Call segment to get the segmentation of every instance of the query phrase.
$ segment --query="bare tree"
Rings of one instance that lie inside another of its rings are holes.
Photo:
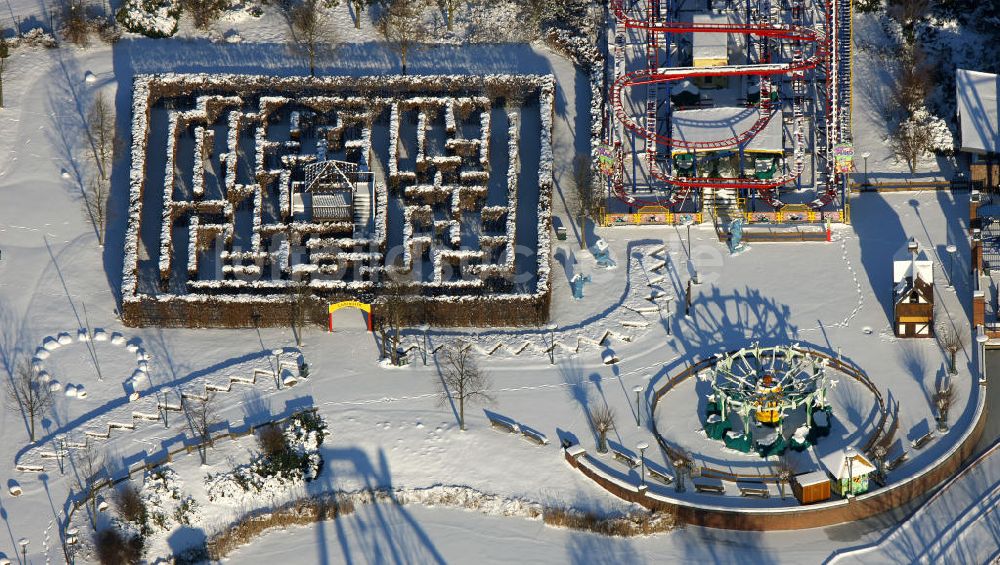
[[[289,14],[289,25],[291,38],[298,48],[308,56],[310,76],[315,76],[315,63],[320,50],[324,44],[333,43],[333,29],[327,17],[322,13],[321,2],[317,0],[304,0],[302,3],[292,8]]]
[[[447,29],[452,32],[453,28],[454,14],[455,10],[463,4],[464,0],[444,0],[445,5],[447,12]]]
[[[120,149],[121,141],[115,122],[115,116],[112,104],[102,92],[98,92],[87,112],[87,127],[91,145],[92,165],[96,172],[88,181],[84,201],[85,209],[94,226],[100,244],[103,245],[105,229],[108,215],[108,199],[110,192],[110,180],[116,151]]]
[[[777,466],[776,473],[778,480],[779,491],[781,498],[785,498],[785,489],[786,485],[790,484],[791,480],[795,473],[790,460],[785,454],[782,454],[779,459]]]
[[[4,107],[3,94],[3,75],[6,65],[6,60],[10,57],[9,45],[5,37],[0,36],[0,108]]]
[[[911,113],[924,104],[928,96],[933,83],[932,76],[932,69],[921,46],[917,44],[906,44],[899,50],[895,64],[894,81],[891,87],[891,97],[897,109]]]
[[[14,372],[7,381],[6,396],[8,407],[13,410],[19,410],[25,419],[28,426],[30,442],[35,442],[35,420],[51,407],[53,403],[53,395],[47,383],[42,382],[32,366],[27,362],[23,360],[17,364]]]
[[[88,438],[84,446],[73,450],[71,457],[74,473],[74,481],[78,492],[85,495],[91,517],[92,524],[96,524],[97,508],[97,500],[96,493],[93,489],[93,484],[98,474],[103,472],[105,461],[103,452],[94,445]]]
[[[464,411],[466,401],[479,401],[488,403],[494,401],[488,390],[491,385],[491,380],[488,374],[479,368],[473,353],[468,344],[458,341],[442,349],[442,359],[439,367],[442,391],[442,399],[458,400],[458,417],[461,431],[466,431]]]
[[[595,191],[594,182],[594,173],[590,155],[582,153],[576,156],[573,161],[573,180],[577,198],[577,209],[580,221],[581,231],[581,248],[585,248],[587,244],[586,237],[586,220],[596,218],[599,211],[600,203]]]
[[[940,337],[941,345],[949,355],[949,374],[957,374],[956,358],[958,352],[964,350],[968,342],[967,332],[962,328],[946,328],[937,331]]]
[[[216,424],[217,420],[216,391],[208,390],[203,397],[191,396],[182,396],[182,402],[186,417],[192,430],[199,440],[199,453],[203,464],[207,463],[207,449],[215,446],[211,436],[211,428]]]
[[[303,329],[308,319],[308,313],[313,301],[311,291],[307,282],[303,281],[299,281],[293,286],[290,300],[291,312],[291,328],[295,337],[297,346],[302,347],[302,335]]]
[[[86,4],[81,0],[68,0],[62,8],[62,34],[70,42],[82,47],[86,46],[89,41],[89,32],[90,25],[86,13]]]
[[[375,317],[375,327],[381,338],[383,358],[387,352],[393,365],[400,365],[400,355],[401,331],[404,323],[411,318],[417,306],[414,301],[410,299],[413,292],[413,288],[400,281],[389,278],[382,287],[377,303],[377,312],[372,313]]]
[[[606,453],[608,450],[607,437],[609,432],[615,428],[615,415],[613,410],[609,406],[605,405],[591,409],[590,414],[590,418],[594,429],[598,434],[598,453]]]
[[[103,92],[99,91],[88,109],[87,116],[87,125],[89,134],[92,139],[92,151],[93,161],[101,178],[110,178],[116,150],[121,149],[121,140],[115,122],[115,115],[113,104]]]
[[[424,3],[420,0],[390,0],[386,7],[383,15],[377,24],[377,29],[394,50],[401,56],[402,74],[406,74],[408,53],[424,39],[427,33],[422,20]]]
[[[935,404],[938,411],[938,428],[945,431],[948,427],[947,421],[950,409],[954,401],[954,387],[950,379],[946,378],[946,382],[937,390],[934,396]]]
[[[915,24],[929,13],[931,4],[930,0],[890,0],[887,13],[903,27],[904,35],[908,41],[912,41]]]
[[[932,133],[929,128],[912,120],[908,119],[902,122],[890,138],[890,147],[896,157],[906,163],[911,174],[914,173],[920,157],[931,149],[933,140]]]
[[[361,25],[361,16],[364,9],[369,6],[374,4],[379,0],[350,0],[351,4],[354,8],[355,14],[355,28],[360,29]]]

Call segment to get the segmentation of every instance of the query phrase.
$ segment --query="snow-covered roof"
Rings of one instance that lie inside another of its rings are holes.
[[[961,131],[960,151],[976,153],[1000,153],[1000,129],[998,129],[998,76],[994,74],[958,69],[956,69],[956,86],[957,108]]]
[[[828,474],[824,471],[814,471],[808,473],[800,474],[795,476],[795,482],[804,487],[819,484],[830,481]]]
[[[347,199],[347,193],[339,191],[330,193],[316,194],[312,194],[312,204],[311,209],[313,218],[317,220],[328,219],[345,219],[350,218],[351,214],[350,204]]]
[[[692,51],[695,67],[700,66],[699,59],[709,64],[716,64],[720,61],[728,62],[728,33],[695,33],[693,36]],[[708,14],[697,14],[693,16],[692,22],[700,24],[708,23],[717,24],[728,24],[728,17],[724,15]]]
[[[861,477],[875,471],[874,465],[863,455],[850,449],[845,452],[835,451],[822,458],[822,462],[824,466],[836,479],[857,478]]]
[[[913,276],[913,269],[914,263],[912,254],[908,248],[908,244],[904,244],[901,248],[896,251],[893,258],[893,284],[898,285],[907,278]],[[927,255],[921,247],[917,252],[916,265],[916,276],[929,284],[933,284],[933,262],[929,260]]]
[[[716,107],[701,109],[679,110],[672,113],[672,138],[687,141],[717,141],[732,138],[750,129],[760,116],[759,109],[739,107]],[[782,111],[777,111],[766,125],[747,145],[745,150],[783,152]],[[734,145],[717,149],[735,149]]]

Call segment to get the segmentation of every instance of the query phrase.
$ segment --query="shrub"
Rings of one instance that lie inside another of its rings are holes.
[[[593,532],[608,536],[628,537],[638,535],[646,535],[673,530],[676,526],[676,521],[673,513],[656,512],[604,517],[592,512],[583,512],[562,508],[548,507],[543,510],[543,521],[546,525]]]
[[[226,6],[227,2],[224,0],[182,0],[183,8],[192,17],[195,27],[202,30],[208,29],[213,23],[217,21],[222,11]]]
[[[116,507],[120,516],[127,521],[137,524],[143,524],[147,518],[147,509],[138,489],[132,482],[126,482],[123,487],[116,491],[114,501]]]
[[[179,4],[173,0],[126,0],[116,14],[116,19],[120,25],[130,32],[137,33],[153,38],[163,38],[172,36],[176,33],[181,10]]]
[[[70,42],[80,46],[86,46],[88,42],[88,38],[90,29],[90,23],[87,18],[85,5],[78,0],[71,0],[64,6],[61,18],[62,26],[62,34]]]
[[[288,445],[283,432],[280,427],[272,424],[265,427],[260,430],[257,437],[260,448],[267,457],[274,457],[288,450]]]
[[[143,549],[143,539],[138,536],[128,539],[117,529],[112,527],[105,529],[98,533],[95,539],[95,549],[99,562],[103,565],[120,565],[124,563],[133,564],[141,561]]]

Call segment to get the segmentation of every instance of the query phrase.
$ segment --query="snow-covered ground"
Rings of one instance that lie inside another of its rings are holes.
[[[496,403],[486,408],[544,433],[551,443],[541,447],[490,429],[480,406],[467,407],[470,431],[459,432],[452,407],[438,400],[435,361],[425,368],[415,351],[406,369],[381,368],[374,337],[354,329],[330,335],[317,328],[307,331],[301,351],[313,374],[294,387],[237,385],[223,397],[219,419],[233,427],[315,405],[331,427],[321,451],[327,468],[309,487],[276,494],[276,500],[319,491],[373,488],[423,489],[437,485],[460,485],[507,498],[608,512],[628,509],[562,461],[559,440],[574,437],[592,451],[595,441],[586,416],[587,408],[607,401],[619,418],[613,440],[629,448],[652,435],[633,425],[636,384],[644,386],[682,368],[685,361],[749,343],[794,341],[851,359],[901,404],[900,438],[934,418],[927,388],[935,383],[946,359],[933,341],[895,339],[888,325],[890,257],[913,236],[935,261],[936,295],[957,327],[968,323],[969,312],[957,297],[968,295],[968,249],[963,244],[955,272],[957,292],[947,290],[946,244],[965,241],[967,197],[961,193],[862,195],[852,202],[853,227],[836,228],[833,243],[759,244],[731,258],[710,228],[693,228],[690,243],[685,232],[674,228],[622,228],[602,230],[619,268],[599,271],[589,251],[578,248],[569,181],[572,156],[589,147],[589,89],[585,75],[541,45],[444,45],[411,53],[410,73],[552,72],[557,81],[554,151],[556,162],[555,212],[570,229],[570,240],[553,248],[554,364],[545,353],[549,330],[433,330],[430,341],[438,345],[460,335],[473,338],[492,377]],[[232,26],[243,42],[212,42],[196,35],[183,19],[179,37],[169,40],[124,39],[113,48],[14,49],[4,77],[6,107],[0,116],[0,208],[0,360],[8,369],[16,356],[33,354],[46,337],[90,327],[139,339],[147,353],[151,390],[164,391],[246,374],[269,365],[273,348],[296,349],[288,329],[232,330],[124,329],[114,316],[126,212],[127,158],[116,167],[107,245],[102,249],[80,210],[80,189],[86,181],[83,117],[97,90],[113,96],[122,128],[128,124],[133,75],[165,71],[303,74],[305,62],[285,47],[282,26],[266,14],[219,25],[220,35]],[[230,563],[258,562],[292,550],[298,561],[462,561],[480,550],[483,561],[570,562],[697,560],[737,561],[753,555],[766,560],[819,561],[837,550],[875,543],[892,525],[877,520],[799,532],[752,533],[686,528],[668,534],[625,540],[550,528],[537,521],[415,505],[370,505],[343,519],[270,535],[230,556]],[[18,539],[27,537],[29,561],[62,560],[55,524],[66,507],[73,473],[48,463],[44,473],[18,473],[13,467],[27,452],[27,430],[19,414],[6,409],[0,416],[2,481],[18,480],[22,495],[0,494],[5,535],[0,534],[0,553],[15,560]],[[57,413],[39,433],[48,443],[65,432],[97,426],[132,408],[127,399],[137,353],[95,342],[104,378],[99,380],[88,350],[80,342],[52,351],[48,369],[56,381],[85,385],[87,398],[61,398]],[[207,505],[203,477],[249,461],[256,445],[250,437],[219,443],[204,468],[193,453],[172,463],[184,491],[199,500],[200,516],[189,529],[156,533],[151,558],[215,532],[251,506],[272,504],[270,498],[237,505]],[[340,5],[345,44],[321,65],[322,73],[366,74],[398,71],[396,56],[373,41],[368,22],[356,33]],[[105,444],[111,466],[121,469],[184,441],[183,421],[136,423],[135,431],[117,430]],[[969,348],[961,353],[952,431],[912,454],[894,477],[902,478],[938,457],[969,424],[976,357]],[[665,334],[666,309],[649,311],[654,287],[679,298],[690,275],[686,246],[705,283],[695,287],[692,318],[676,315],[680,300],[673,301],[672,341]],[[996,545],[996,514],[984,511],[963,533],[965,544]],[[692,419],[678,434],[705,458],[731,457],[701,435]],[[948,489],[938,500],[952,500],[950,492],[989,492],[996,473],[983,463],[983,478]],[[659,406],[684,411],[697,407],[693,393],[677,390]],[[577,271],[594,275],[582,301],[572,300],[568,280]],[[858,425],[871,425],[868,404],[857,400]],[[610,367],[602,362],[610,348],[621,361]],[[648,451],[651,460],[664,466],[663,453]],[[861,129],[855,139],[877,146]],[[947,548],[926,554],[951,558]]]

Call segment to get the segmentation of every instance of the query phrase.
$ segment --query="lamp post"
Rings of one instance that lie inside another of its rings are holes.
[[[954,256],[957,250],[957,246],[953,244],[946,245],[946,250],[950,257],[949,271],[949,275],[948,288],[954,289],[954,284],[953,280],[954,272]]]
[[[985,332],[984,326],[980,325],[977,334],[976,340],[980,347],[980,375],[979,380],[980,384],[986,384],[986,366],[985,353],[986,349],[985,346],[989,339]]]
[[[551,345],[549,351],[550,360],[550,364],[554,364],[554,354],[555,348],[554,333],[557,327],[553,322],[546,327],[549,331],[550,335],[550,343]]]
[[[684,482],[684,460],[678,459],[673,461],[675,472],[675,492],[682,493],[685,491]]]
[[[637,428],[641,427],[641,395],[644,389],[643,385],[636,385],[632,388],[636,395],[636,422]]]
[[[26,555],[27,547],[29,544],[29,538],[20,538],[18,541],[18,545],[20,546],[22,555],[22,563],[27,563]]]
[[[645,467],[644,452],[649,446],[648,442],[643,441],[638,443],[636,447],[639,451],[640,455],[641,471],[640,477],[642,486],[646,486],[645,473]]]
[[[866,187],[870,186],[868,175],[867,166],[867,161],[870,156],[870,152],[863,152],[862,156],[864,163],[864,180],[863,187],[868,188]]]
[[[422,332],[422,355],[423,363],[426,367],[427,363],[428,343],[428,333],[430,328],[428,324],[424,324],[420,325],[418,329]]]
[[[672,315],[671,304],[673,300],[673,295],[667,295],[665,298],[667,313],[666,315],[667,319],[666,328],[666,332],[668,337],[672,337],[671,328],[671,317]]]
[[[691,256],[691,226],[694,220],[690,220],[686,222],[687,232],[687,253],[689,260]]]
[[[277,348],[273,349],[271,353],[275,356],[275,377],[278,384],[278,388],[280,389],[282,385],[281,380],[281,374],[280,357],[283,352],[283,349]]]

